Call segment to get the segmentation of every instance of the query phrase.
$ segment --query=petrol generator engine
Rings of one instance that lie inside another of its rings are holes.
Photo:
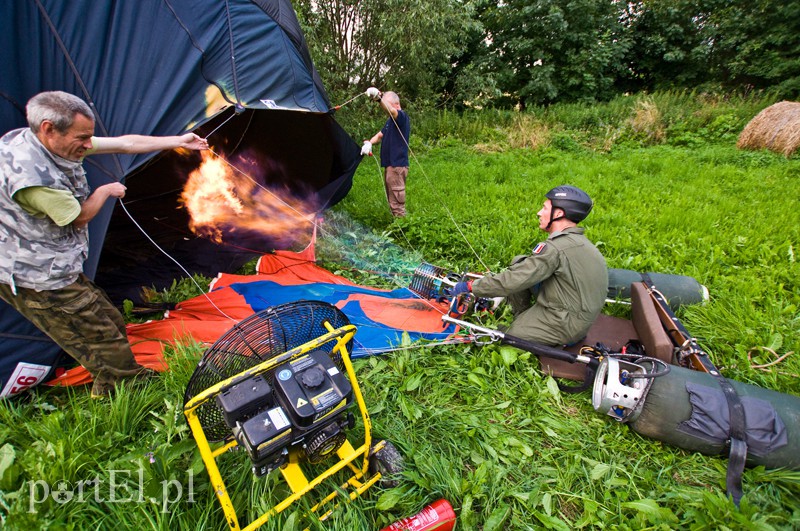
[[[339,309],[327,302],[306,300],[287,303],[264,309],[237,323],[205,351],[187,384],[183,411],[231,531],[243,529],[218,462],[226,452],[236,451],[240,457],[225,463],[225,469],[251,463],[255,476],[263,476],[275,470],[270,479],[284,480],[288,489],[277,489],[278,501],[249,524],[245,529],[255,529],[308,494],[316,493],[325,496],[309,510],[307,516],[315,515],[321,521],[326,520],[340,500],[354,500],[376,483],[390,488],[397,486],[403,463],[402,456],[389,441],[374,439],[370,433],[371,424],[350,357],[356,329]],[[354,428],[356,411],[360,416],[364,434],[348,441],[347,430]]]
[[[287,463],[290,450],[298,450],[310,463],[318,463],[339,449],[346,440],[345,430],[354,426],[354,415],[347,410],[353,400],[352,386],[332,361],[326,352],[315,350],[278,366],[272,374],[272,384],[262,375],[252,377],[233,386],[216,397],[217,406],[221,409],[225,422],[239,445],[244,448],[253,464],[253,472],[259,477]]]
[[[354,400],[353,386],[348,378],[341,355],[335,351],[333,342],[298,351],[292,351],[328,333],[328,326],[337,329],[351,324],[345,315],[332,305],[318,301],[298,301],[260,311],[237,324],[207,349],[189,381],[184,400],[185,404],[226,380],[232,379],[229,385],[220,389],[212,399],[203,402],[195,411],[207,441],[225,442],[235,439],[237,446],[244,449],[252,462],[254,474],[262,476],[286,463],[291,452],[296,452],[300,461],[319,462],[338,450],[346,440],[345,430],[354,425],[354,415],[347,410]],[[253,370],[265,362],[271,362],[269,368]]]

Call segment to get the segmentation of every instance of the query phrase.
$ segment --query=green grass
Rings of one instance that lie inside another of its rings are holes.
[[[540,238],[536,218],[544,193],[555,184],[570,183],[589,191],[597,205],[584,224],[612,267],[694,276],[710,290],[709,303],[681,308],[678,315],[729,378],[796,395],[800,395],[800,270],[795,255],[800,242],[797,210],[800,161],[764,152],[736,151],[729,133],[717,134],[707,128],[720,116],[751,117],[765,101],[720,101],[703,109],[676,95],[654,97],[663,115],[690,117],[664,119],[666,136],[658,143],[619,134],[609,146],[598,141],[608,115],[623,123],[633,107],[614,101],[611,108],[561,107],[546,111],[561,118],[538,117],[552,130],[561,122],[550,143],[534,150],[509,147],[520,122],[484,118],[463,138],[425,135],[424,126],[412,140],[413,156],[408,186],[408,218],[393,220],[388,211],[379,170],[372,158],[360,165],[351,194],[327,216],[317,249],[324,265],[364,284],[392,286],[407,284],[407,276],[421,260],[461,271],[501,270],[514,255],[528,252]],[[355,362],[376,437],[392,440],[407,460],[402,482],[394,489],[371,488],[361,499],[340,507],[325,525],[305,522],[301,516],[318,498],[310,496],[263,527],[268,530],[310,529],[377,530],[443,496],[451,502],[459,518],[457,529],[795,529],[800,527],[800,471],[746,469],[744,476],[745,496],[738,510],[725,496],[725,458],[691,453],[639,435],[592,410],[589,394],[563,395],[551,378],[541,376],[535,356],[499,344],[424,348],[417,346]],[[0,404],[0,527],[11,529],[223,529],[227,526],[181,411],[185,386],[203,348],[186,345],[167,356],[171,369],[157,380],[123,391],[109,403],[90,400],[86,389],[46,389]],[[276,474],[258,480],[251,475],[244,454],[231,452],[222,458],[223,473],[242,521],[253,519],[285,495],[286,487]],[[113,471],[117,480],[127,474],[129,492],[138,493],[141,474],[143,501],[59,503],[50,498],[32,506],[31,485],[101,479],[107,487]],[[765,372],[751,366],[773,361],[773,354],[790,356]],[[173,502],[178,484],[185,490],[181,499]],[[509,321],[507,311],[488,323]],[[457,132],[460,124],[454,117],[447,124]],[[356,443],[361,432],[358,427],[350,433]]]

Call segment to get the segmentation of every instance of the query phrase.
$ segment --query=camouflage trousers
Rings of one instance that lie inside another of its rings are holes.
[[[108,394],[118,380],[142,374],[148,370],[136,362],[128,342],[124,320],[118,309],[114,306],[103,291],[82,273],[75,282],[61,289],[38,291],[17,286],[17,296],[12,293],[10,286],[0,283],[0,297],[29,320],[90,372],[94,380],[92,396],[102,396]]]
[[[394,217],[402,217],[406,215],[405,207],[406,195],[405,187],[408,171],[408,167],[390,167],[385,167],[385,186],[388,202],[391,212]]]

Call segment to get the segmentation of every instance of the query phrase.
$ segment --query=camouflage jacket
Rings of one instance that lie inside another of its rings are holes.
[[[84,262],[88,254],[88,232],[86,228],[76,229],[70,225],[59,227],[48,216],[36,217],[29,214],[12,198],[16,192],[26,187],[41,186],[70,191],[82,205],[91,192],[81,162],[69,161],[49,152],[29,128],[12,130],[0,139],[0,283],[34,289],[38,291],[58,289],[71,284],[82,271]]]

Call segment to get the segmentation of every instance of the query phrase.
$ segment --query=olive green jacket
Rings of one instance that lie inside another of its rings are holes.
[[[514,311],[515,318],[507,334],[546,345],[561,345],[573,343],[583,338],[603,307],[608,291],[608,273],[604,258],[594,245],[585,237],[583,228],[572,227],[551,234],[546,241],[538,244],[530,255],[516,258],[509,268],[500,273],[486,276],[473,282],[471,291],[478,297],[491,297],[506,296]]]

